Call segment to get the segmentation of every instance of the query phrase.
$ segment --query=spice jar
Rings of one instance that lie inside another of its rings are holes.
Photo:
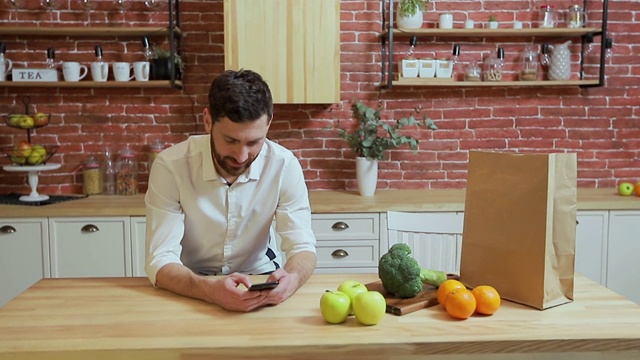
[[[165,143],[158,139],[154,139],[149,145],[148,160],[148,168],[150,172],[150,170],[153,163],[158,154],[164,149]]]
[[[464,77],[464,81],[480,81],[481,79],[481,70],[479,66],[478,65],[476,60],[474,60],[470,63],[469,63],[465,69]]]
[[[502,81],[503,76],[504,58],[504,52],[503,48],[498,48],[496,54],[492,55],[485,59],[484,64],[483,62],[484,67],[483,71],[484,81]]]
[[[101,165],[99,161],[93,156],[89,156],[85,161],[83,165],[83,169],[82,173],[83,177],[83,193],[87,195],[102,194],[102,176]]]
[[[570,28],[580,28],[584,26],[587,20],[586,18],[586,14],[583,8],[579,4],[575,4],[570,6],[568,10],[567,27]]]
[[[116,165],[116,195],[134,195],[138,193],[138,162],[136,158],[136,154],[130,149],[127,146],[119,155]]]

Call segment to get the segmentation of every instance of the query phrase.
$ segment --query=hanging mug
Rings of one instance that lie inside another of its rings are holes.
[[[10,72],[12,68],[12,61],[8,59],[4,59],[3,61],[0,61],[0,81],[6,81],[6,77]]]

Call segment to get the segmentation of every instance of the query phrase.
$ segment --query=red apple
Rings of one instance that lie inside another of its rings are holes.
[[[14,155],[26,158],[31,154],[32,150],[32,146],[29,142],[25,141],[21,141],[14,149]]]
[[[636,196],[640,197],[640,182],[638,182],[637,184],[636,182],[635,188],[635,192]]]
[[[49,122],[49,115],[46,114],[41,112],[37,112],[33,117],[35,124],[35,126],[39,127],[46,126]]]

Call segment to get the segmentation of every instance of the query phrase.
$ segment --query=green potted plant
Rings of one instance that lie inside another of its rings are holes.
[[[429,0],[400,0],[398,3],[396,20],[398,28],[411,29],[418,29],[422,27],[423,19],[423,14],[426,10],[426,6],[429,2]]]
[[[489,15],[488,20],[489,18],[489,28],[492,29],[497,29],[499,26],[499,24],[496,17],[493,15]]]
[[[415,117],[421,114],[421,109],[416,109],[412,115],[394,121],[384,121],[381,117],[381,107],[374,109],[359,101],[352,103],[352,114],[357,123],[357,127],[352,131],[338,129],[338,135],[345,140],[356,155],[356,171],[360,193],[364,196],[374,195],[377,182],[377,176],[378,160],[386,160],[386,151],[407,145],[413,152],[417,151],[419,140],[409,135],[403,135],[398,132],[405,127],[425,127],[436,131],[437,127],[432,120],[426,117],[419,119]]]
[[[173,65],[170,61],[170,51],[154,46],[153,45],[150,56],[151,68],[151,80],[171,80],[171,71],[175,71],[175,79],[180,79],[184,70],[184,63],[179,53],[174,53],[174,60]]]

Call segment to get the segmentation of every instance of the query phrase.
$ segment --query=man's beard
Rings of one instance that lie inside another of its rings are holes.
[[[217,152],[213,138],[211,135],[210,138],[212,153],[215,165],[225,172],[224,176],[225,175],[236,177],[240,175],[246,171],[255,159],[256,159],[257,155],[252,158],[248,158],[242,165],[238,167],[231,165],[236,163],[235,158],[228,156],[224,157],[219,153]]]

